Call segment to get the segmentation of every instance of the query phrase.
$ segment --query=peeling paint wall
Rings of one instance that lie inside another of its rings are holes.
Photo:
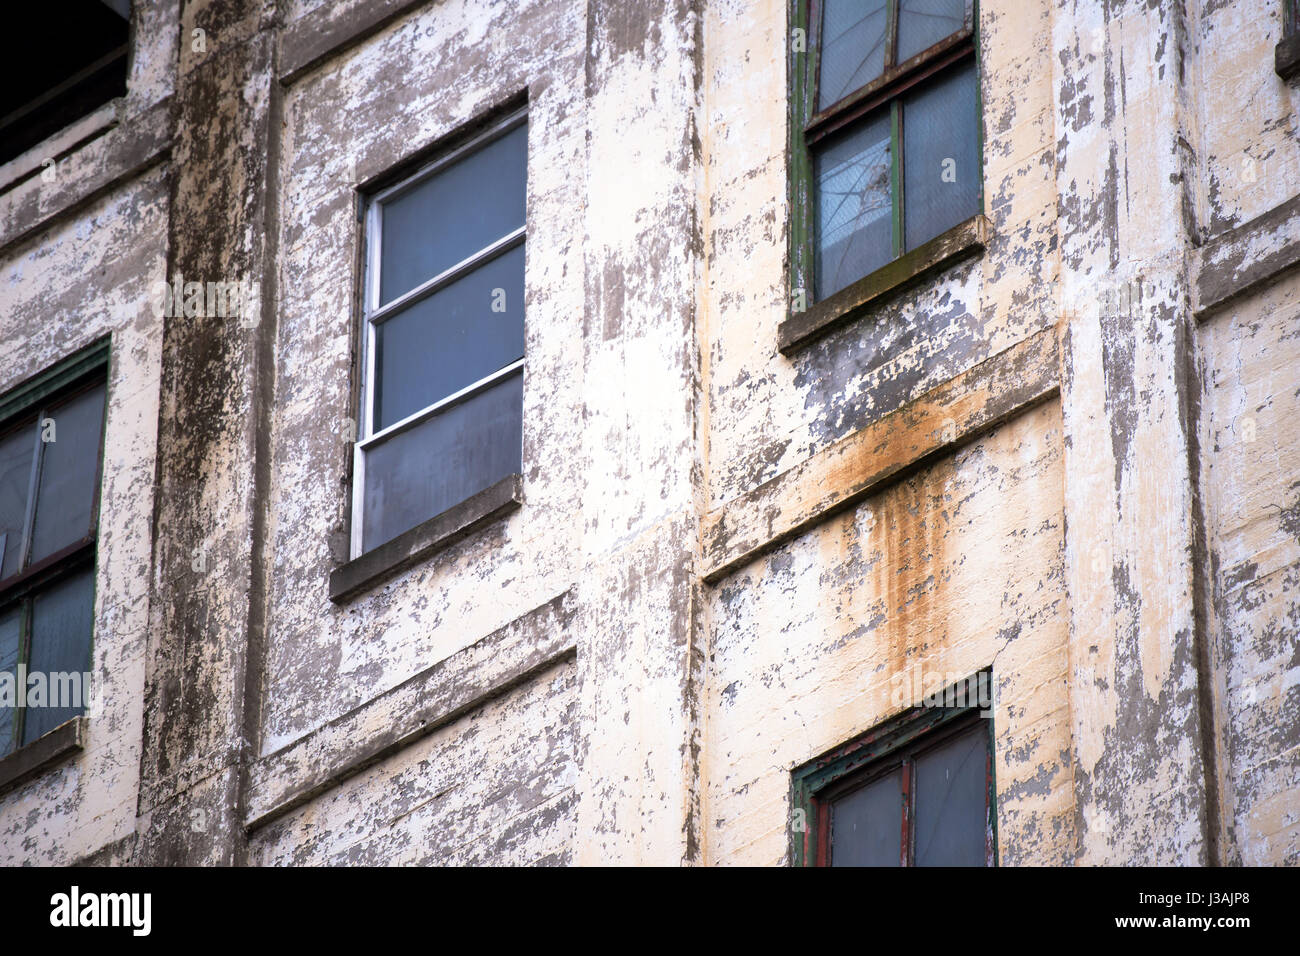
[[[994,719],[1000,856],[1004,864],[1069,862],[1074,845],[1069,719],[1064,692],[1067,672],[1063,547],[1060,409],[1051,403],[1022,416],[981,441],[807,533],[719,585],[711,603],[710,692],[706,742],[706,835],[712,863],[775,865],[787,859],[789,777],[773,769],[797,766],[916,703],[928,692],[992,665],[996,700]]]
[[[1300,410],[1300,385],[1294,372],[1300,362],[1300,283],[1294,276],[1242,306],[1225,311],[1204,327],[1206,396],[1203,408],[1204,464],[1209,541],[1215,575],[1216,650],[1222,675],[1217,703],[1224,720],[1226,797],[1227,860],[1248,865],[1300,864],[1300,654],[1300,435],[1294,425]]]
[[[83,750],[0,797],[0,862],[781,864],[789,861],[791,770],[918,703],[932,681],[992,669],[998,855],[1001,864],[1300,863],[1300,444],[1291,425],[1300,402],[1300,164],[1296,88],[1271,72],[1281,3],[1030,0],[979,3],[982,171],[988,247],[785,356],[776,348],[789,286],[788,12],[786,0],[181,0],[138,5],[130,86],[113,126],[63,158],[58,182],[0,180],[0,394],[102,335],[113,335],[96,602],[95,671],[107,701]],[[347,557],[358,350],[359,191],[494,110],[527,97],[528,118],[523,506],[353,598],[331,602],[328,577]],[[200,281],[251,278],[259,296],[250,322],[157,316],[149,290],[177,272]]]

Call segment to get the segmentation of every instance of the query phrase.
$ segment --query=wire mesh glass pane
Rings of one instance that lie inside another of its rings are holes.
[[[43,447],[30,561],[34,563],[86,537],[90,532],[94,506],[104,410],[105,386],[100,385],[48,410],[47,421],[37,423],[42,432]]]
[[[524,225],[525,215],[527,127],[525,123],[383,203],[380,278],[380,302],[389,302]]]
[[[977,136],[978,113],[974,62],[970,61],[955,72],[948,72],[904,100],[902,114],[905,246],[909,251],[978,213],[981,176]]]
[[[966,0],[900,0],[897,62],[901,63],[962,28],[964,24]]]
[[[823,110],[881,75],[884,65],[887,18],[885,0],[826,0],[823,6],[817,110]]]
[[[831,806],[831,866],[898,866],[900,861],[902,810],[901,769],[832,801]]]
[[[0,440],[0,538],[4,539],[0,554],[0,580],[21,570],[18,566],[26,512],[36,436],[33,427],[22,428]]]
[[[24,716],[23,742],[28,743],[83,712],[89,690],[86,673],[89,669],[93,616],[94,573],[90,567],[36,594],[32,601],[32,628],[28,674],[45,674],[45,701],[37,707],[30,692]]]
[[[521,471],[522,445],[522,369],[501,382],[422,423],[386,439],[366,450],[363,549],[368,551],[492,485],[498,480]]]
[[[890,136],[888,112],[881,112],[864,123],[823,142],[814,155],[814,174],[816,185],[816,216],[815,297],[823,300],[892,259],[892,210],[890,188]]]
[[[0,674],[13,675],[15,692],[17,693],[17,668],[20,650],[21,626],[21,605],[15,605],[0,613]],[[15,706],[7,706],[0,701],[0,758],[10,752],[15,746],[14,736],[17,712],[15,699]]]
[[[524,249],[522,244],[375,326],[375,368],[377,383],[374,398],[374,429],[378,431],[417,412],[517,360],[524,356]]]
[[[982,724],[916,758],[915,835],[915,863],[919,866],[981,866],[985,864],[987,810],[987,763],[988,743],[987,730]]]

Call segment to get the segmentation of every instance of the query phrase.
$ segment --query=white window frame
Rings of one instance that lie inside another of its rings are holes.
[[[525,106],[496,122],[446,154],[424,166],[411,175],[366,198],[364,222],[365,257],[361,323],[361,382],[357,436],[354,446],[350,557],[354,560],[363,554],[366,449],[409,429],[474,396],[523,369],[525,359],[519,359],[383,429],[372,432],[373,421],[375,326],[409,304],[431,295],[485,263],[524,243],[527,223],[380,307],[380,276],[382,257],[382,205],[457,161],[528,122],[528,112]]]

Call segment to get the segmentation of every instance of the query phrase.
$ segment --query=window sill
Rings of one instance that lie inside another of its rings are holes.
[[[1275,73],[1284,80],[1288,80],[1300,73],[1300,32],[1283,37],[1275,49]]]
[[[0,793],[5,792],[34,777],[67,756],[83,749],[87,717],[79,716],[65,722],[49,732],[0,759]]]
[[[334,570],[329,578],[329,597],[335,604],[346,601],[488,524],[518,509],[522,504],[522,476],[512,475],[389,541]]]
[[[992,233],[991,223],[982,215],[976,215],[921,246],[892,261],[869,275],[802,312],[792,314],[781,325],[778,332],[778,348],[784,354],[788,354],[839,325],[860,317],[882,302],[923,279],[958,261],[984,252]]]

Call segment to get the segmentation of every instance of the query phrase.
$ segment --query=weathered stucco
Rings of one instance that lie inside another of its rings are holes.
[[[786,0],[177,0],[137,5],[130,89],[103,132],[63,156],[51,181],[34,153],[0,168],[0,395],[90,342],[112,335],[93,664],[105,704],[82,751],[0,796],[0,862],[774,864],[789,862],[791,770],[918,703],[934,684],[992,668],[998,857],[1001,863],[1300,863],[1300,440],[1292,424],[1300,405],[1299,91],[1272,73],[1281,4],[982,0],[978,17],[983,169],[986,248],[783,355],[778,330],[789,315],[788,12]],[[328,578],[348,557],[361,243],[357,194],[487,115],[528,103],[523,505],[376,586],[331,602]],[[175,274],[201,281],[251,281],[256,301],[240,319],[159,316],[150,290]]]

